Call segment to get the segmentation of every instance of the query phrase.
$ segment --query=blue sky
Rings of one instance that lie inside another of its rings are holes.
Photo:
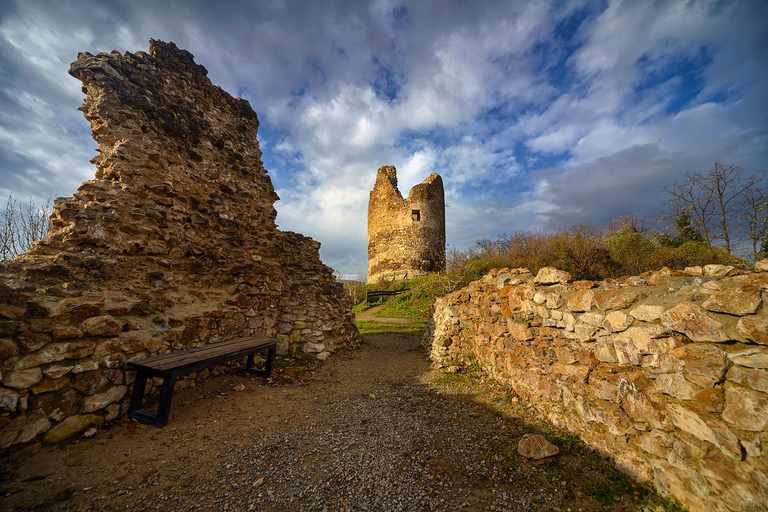
[[[662,206],[661,189],[691,171],[706,171],[717,160],[755,170],[768,167],[768,1],[515,1],[497,2],[401,1],[113,2],[0,0],[0,195],[71,195],[82,181],[93,178],[94,141],[78,108],[83,98],[79,82],[66,73],[79,51],[145,51],[150,37],[170,41],[192,52],[215,84],[250,101],[261,121],[259,136],[265,164],[282,200],[276,204],[280,228],[300,232],[321,241],[323,261],[349,276],[366,269],[366,213],[368,197],[379,165],[396,165],[403,194],[433,171],[443,175],[447,196],[447,241],[461,250],[476,240],[524,229],[549,229],[579,223],[603,222],[623,213],[654,217]]]

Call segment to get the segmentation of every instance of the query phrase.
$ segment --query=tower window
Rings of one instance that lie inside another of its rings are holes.
[[[412,210],[411,217],[413,221],[420,221],[420,210]]]

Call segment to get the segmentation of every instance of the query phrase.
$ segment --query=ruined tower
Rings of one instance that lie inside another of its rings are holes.
[[[442,177],[432,172],[424,182],[413,187],[407,198],[403,198],[397,187],[396,170],[394,166],[383,166],[378,169],[376,182],[370,194],[368,214],[368,284],[387,280],[411,278],[417,275],[445,270],[445,204]]]

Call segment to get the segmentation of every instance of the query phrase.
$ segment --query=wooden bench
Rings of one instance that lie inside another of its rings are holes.
[[[178,376],[190,373],[232,360],[247,356],[246,371],[256,375],[270,377],[278,339],[259,336],[254,336],[226,341],[186,350],[173,352],[126,363],[127,369],[137,370],[128,412],[128,416],[140,422],[159,427],[167,425],[175,381]],[[145,392],[147,377],[161,377],[163,381],[157,413],[152,413],[141,409]],[[264,370],[254,369],[254,355],[267,350],[267,357]]]

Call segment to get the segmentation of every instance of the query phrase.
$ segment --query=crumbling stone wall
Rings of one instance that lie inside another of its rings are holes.
[[[375,186],[370,194],[368,214],[368,284],[395,278],[408,278],[427,273],[445,270],[445,204],[442,177],[432,172],[424,182],[413,187],[407,198],[403,198],[397,187],[396,170],[394,166],[384,166],[378,169]]]
[[[437,301],[424,340],[434,362],[444,365],[475,356],[492,378],[509,386],[552,423],[578,433],[588,444],[614,459],[618,466],[641,481],[652,482],[660,493],[669,495],[693,511],[763,510],[768,502],[768,307],[768,260],[762,260],[750,274],[722,265],[688,268],[681,273],[667,269],[639,276],[600,282],[583,281],[571,282],[568,273],[544,268],[535,277],[524,269],[501,269]]]
[[[301,235],[276,229],[274,202],[278,198],[262,162],[257,140],[258,118],[246,100],[234,98],[210,82],[204,67],[195,63],[191,54],[170,43],[151,41],[149,52],[80,54],[69,72],[82,82],[86,98],[82,107],[98,146],[96,179],[83,183],[72,197],[56,199],[52,232],[17,259],[0,264],[0,449],[40,440],[55,443],[118,416],[125,409],[133,374],[124,370],[127,360],[259,333],[279,337],[278,352],[324,358],[339,348],[357,345],[359,337],[347,297],[317,253],[321,244]],[[205,371],[177,383],[180,387],[192,385]]]

